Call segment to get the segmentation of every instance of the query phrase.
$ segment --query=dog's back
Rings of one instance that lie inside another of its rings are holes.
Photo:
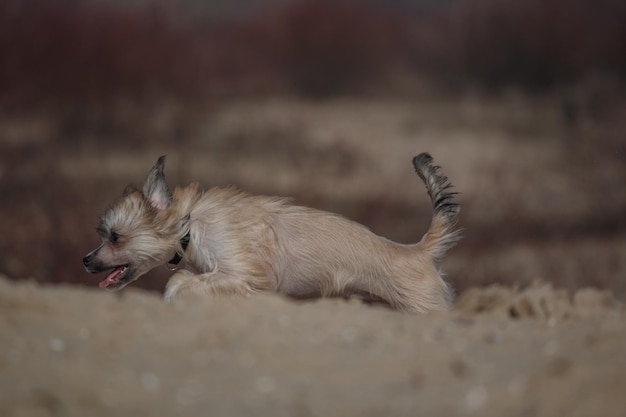
[[[385,301],[396,309],[420,312],[448,309],[452,300],[452,291],[440,276],[437,263],[430,253],[430,248],[421,243],[406,245],[396,243],[376,235],[363,226],[339,216],[295,206],[276,219],[272,233],[276,238],[275,252],[271,254],[274,275],[277,286],[274,290],[294,297],[341,296],[357,295],[364,298]]]
[[[274,199],[258,200],[256,196],[240,194],[242,198],[251,199],[245,205],[247,210],[252,209],[256,218],[247,226],[246,236],[256,236],[247,254],[256,254],[261,262],[256,264],[264,271],[259,271],[259,275],[267,274],[266,288],[294,297],[303,297],[357,295],[378,300],[383,300],[398,309],[415,311],[440,310],[448,308],[452,300],[452,292],[439,273],[439,263],[444,253],[460,237],[454,228],[459,207],[453,201],[446,178],[438,174],[439,168],[432,165],[432,158],[426,154],[422,154],[414,159],[414,166],[426,185],[434,207],[432,224],[420,243],[408,245],[399,244],[374,234],[362,225],[335,214],[309,208],[289,205],[287,201]],[[249,216],[240,216],[241,210],[234,210],[240,220]]]

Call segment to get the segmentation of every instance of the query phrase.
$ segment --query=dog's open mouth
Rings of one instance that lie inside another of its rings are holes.
[[[127,275],[129,271],[129,265],[127,264],[125,265],[121,265],[113,269],[113,270],[104,280],[99,283],[99,288],[116,288],[124,283],[124,279]]]

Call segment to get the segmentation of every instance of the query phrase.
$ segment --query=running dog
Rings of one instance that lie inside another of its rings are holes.
[[[86,269],[89,273],[111,272],[98,286],[111,290],[119,290],[157,266],[185,261],[186,269],[179,269],[167,283],[163,298],[171,300],[185,294],[247,296],[260,291],[271,291],[297,298],[328,296],[358,297],[383,302],[396,309],[418,313],[449,309],[454,293],[441,276],[439,265],[444,254],[461,237],[456,227],[460,206],[453,201],[455,193],[450,191],[451,185],[427,152],[413,158],[413,166],[425,185],[433,205],[433,214],[430,227],[419,243],[399,244],[376,235],[364,226],[338,215],[310,208],[293,205],[285,198],[252,195],[233,188],[213,188],[204,192],[197,183],[170,191],[164,177],[165,156],[160,157],[149,173],[141,190],[131,185],[126,188],[122,197],[106,210],[97,228],[103,243],[82,259]]]

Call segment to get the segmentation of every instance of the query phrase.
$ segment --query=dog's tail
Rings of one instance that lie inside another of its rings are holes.
[[[460,230],[456,229],[458,215],[461,207],[453,201],[453,197],[459,193],[450,191],[452,186],[448,181],[447,177],[439,173],[440,167],[432,164],[433,158],[427,153],[422,153],[413,158],[413,164],[416,172],[425,184],[433,205],[433,215],[430,227],[420,242],[421,247],[432,256],[436,264],[440,261],[447,250],[451,248],[460,238]]]

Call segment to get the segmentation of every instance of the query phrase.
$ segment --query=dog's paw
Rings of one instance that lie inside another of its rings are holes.
[[[192,286],[197,280],[196,275],[192,272],[184,269],[176,272],[169,280],[166,285],[165,291],[163,297],[167,302],[171,301],[179,294]]]

